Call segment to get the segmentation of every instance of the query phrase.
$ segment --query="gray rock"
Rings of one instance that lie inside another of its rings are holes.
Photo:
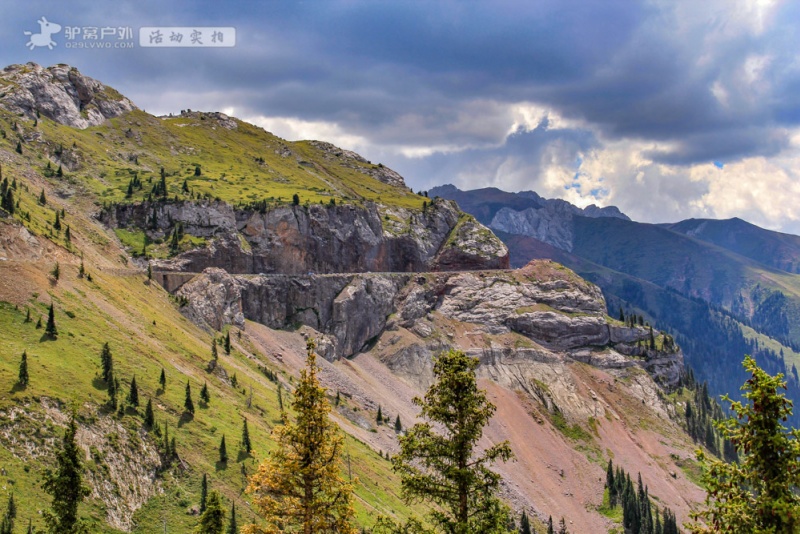
[[[12,65],[5,68],[0,75],[3,85],[4,96],[0,100],[0,106],[13,113],[22,115],[34,120],[38,111],[41,115],[61,124],[82,129],[101,124],[109,118],[114,118],[136,109],[133,103],[112,89],[89,77],[82,75],[76,68],[61,64],[46,68],[33,63],[22,65]]]

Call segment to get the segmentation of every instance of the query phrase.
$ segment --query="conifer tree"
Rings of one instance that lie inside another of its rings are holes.
[[[45,204],[47,203],[45,194],[44,189],[42,189],[38,199],[38,203],[43,206],[47,205]]]
[[[56,451],[56,469],[48,469],[44,475],[43,490],[52,496],[51,510],[45,511],[45,521],[50,532],[68,534],[86,531],[80,523],[78,512],[79,505],[90,492],[83,484],[82,471],[83,467],[81,459],[83,454],[76,442],[77,425],[75,419],[75,413],[73,413],[65,430],[61,445]]]
[[[114,378],[112,374],[108,382],[108,387],[107,391],[109,398],[109,405],[113,410],[117,409],[117,382]]]
[[[18,378],[17,382],[21,388],[25,388],[29,383],[29,378],[27,360],[27,355],[26,351],[23,351],[19,367]]]
[[[395,421],[394,426],[395,431],[397,432],[401,432],[402,430],[402,425],[399,414],[398,414]]]
[[[526,512],[523,510],[520,522],[519,534],[532,534],[532,532],[529,519]]]
[[[782,373],[772,377],[759,367],[751,356],[746,355],[742,365],[751,376],[742,386],[744,401],[733,401],[727,396],[722,398],[731,404],[731,410],[736,416],[717,423],[717,428],[723,436],[735,444],[740,456],[739,462],[730,464],[710,457],[698,450],[698,459],[703,469],[702,483],[707,489],[704,509],[690,514],[691,518],[702,522],[691,525],[692,532],[712,532],[706,525],[714,526],[721,532],[754,532],[793,533],[800,529],[800,497],[795,490],[800,484],[800,429],[788,430],[781,422],[792,416],[792,403],[779,389],[787,389]]]
[[[165,371],[162,367],[161,373],[159,379],[159,383],[161,387],[162,390],[165,390],[166,384],[166,380]]]
[[[14,497],[14,493],[12,492],[9,497],[6,511],[0,524],[0,534],[13,534],[14,524],[17,514],[16,503]]]
[[[145,427],[149,429],[154,427],[154,414],[152,404],[152,400],[149,398],[145,409],[144,422]]]
[[[208,489],[207,475],[208,474],[204,473],[201,482],[201,493],[199,509],[202,514],[206,509],[207,505]]]
[[[134,407],[139,407],[138,391],[138,387],[136,383],[135,374],[131,380],[129,393],[127,398],[128,404]]]
[[[216,338],[212,338],[212,342],[211,349],[212,360],[217,360],[218,358],[218,354]]]
[[[434,365],[435,382],[428,390],[424,399],[415,398],[414,403],[421,408],[421,416],[428,422],[415,424],[400,440],[401,452],[392,459],[393,469],[400,474],[403,494],[407,502],[430,501],[441,507],[431,513],[432,520],[443,531],[456,533],[481,532],[486,534],[505,532],[509,512],[496,495],[501,477],[487,467],[496,460],[506,461],[513,456],[507,441],[489,448],[477,457],[475,449],[485,426],[495,412],[495,406],[488,400],[484,391],[478,388],[475,373],[479,361],[460,351],[451,350],[440,355]],[[434,424],[444,428],[443,433],[434,432]]]
[[[101,359],[102,377],[104,381],[108,384],[111,380],[113,375],[113,358],[108,342],[103,345],[101,352]]]
[[[53,224],[53,228],[59,233],[62,227],[60,221],[60,214],[58,210],[56,210],[55,215],[54,223]]]
[[[58,281],[60,277],[60,267],[59,262],[56,262],[54,267],[51,272],[51,274],[56,281]]]
[[[15,149],[18,154],[22,154],[23,153],[22,148],[21,141],[18,141]]]
[[[66,243],[69,244],[71,243],[71,232],[70,225],[66,225],[65,233],[64,238]]]
[[[219,446],[219,461],[224,464],[227,463],[228,458],[225,437],[224,433]]]
[[[243,417],[243,423],[242,436],[241,440],[242,450],[249,455],[252,451],[252,446],[249,434],[247,419]]]
[[[224,342],[224,347],[225,353],[229,355],[231,351],[231,347],[230,332],[227,332],[226,335]]]
[[[194,408],[194,404],[192,400],[191,394],[191,390],[189,381],[187,380],[185,391],[185,400],[184,404],[185,412],[190,414],[194,414],[195,409]]]
[[[202,514],[200,518],[200,524],[196,532],[198,534],[223,534],[225,514],[225,511],[222,506],[218,491],[213,490],[209,492],[206,509]]]
[[[41,329],[43,325],[42,326],[42,322],[41,317],[39,317],[35,326],[36,329]]]
[[[279,409],[281,413],[282,419],[283,417],[284,407],[282,393],[282,385],[278,382],[277,393],[278,401],[279,405]]]
[[[207,383],[204,382],[204,384],[200,392],[200,397],[203,402],[207,404],[210,402],[210,393],[207,387]]]
[[[324,388],[319,385],[314,341],[308,341],[306,366],[302,371],[292,404],[296,415],[293,422],[284,411],[284,423],[273,428],[273,437],[279,446],[270,453],[251,478],[247,491],[253,495],[253,502],[267,525],[267,533],[279,528],[295,532],[336,532],[340,534],[355,534],[356,530],[351,524],[355,514],[353,506],[353,486],[342,479],[340,462],[343,440],[338,429],[329,416],[331,408],[327,400]],[[264,531],[253,524],[243,527],[244,534],[255,534]]]
[[[380,405],[379,404],[378,409],[376,419],[377,424],[380,425],[383,421],[382,410]]]
[[[31,317],[30,308],[26,308],[26,316],[24,322],[27,323],[31,322],[32,321]]]
[[[562,517],[559,522],[559,527],[558,534],[569,534],[569,533],[566,526],[566,522],[564,518],[565,517]]]
[[[45,333],[46,336],[52,339],[56,339],[58,335],[58,331],[56,325],[54,315],[54,307],[51,302],[48,313],[48,318]]]
[[[555,532],[553,523],[552,516],[549,516],[548,523],[547,534],[555,534]]]
[[[236,513],[235,502],[231,502],[230,520],[226,534],[239,534],[236,518]]]

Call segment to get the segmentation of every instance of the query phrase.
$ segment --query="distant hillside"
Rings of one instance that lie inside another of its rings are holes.
[[[547,224],[534,228],[506,224],[498,215],[517,208],[503,207],[491,198],[491,208],[496,214],[489,225],[508,246],[512,266],[521,266],[533,258],[548,258],[562,263],[600,286],[606,295],[610,315],[615,316],[620,308],[635,310],[673,332],[684,347],[687,360],[710,383],[714,391],[736,393],[742,381],[738,365],[745,352],[760,355],[760,364],[788,374],[793,398],[800,400],[799,380],[792,371],[800,362],[800,279],[792,272],[800,238],[762,229],[743,221],[685,221],[671,225],[650,225],[614,217],[587,217],[573,214],[567,209],[552,213]],[[465,205],[481,213],[481,190],[454,193],[450,187],[436,190],[445,198],[466,199]],[[519,198],[513,194],[500,192],[496,198]],[[524,216],[526,208],[515,216],[519,219]]]
[[[725,220],[701,219],[690,219],[665,226],[673,231],[682,233],[717,245],[774,268],[795,274],[800,273],[800,237],[793,235],[763,229],[738,218]]]

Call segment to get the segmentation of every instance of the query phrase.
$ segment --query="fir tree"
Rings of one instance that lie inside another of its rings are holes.
[[[56,262],[54,267],[51,272],[51,274],[56,281],[60,280],[60,266],[59,262]]]
[[[207,478],[207,474],[204,473],[201,482],[201,493],[199,509],[202,514],[206,509],[207,505],[208,487]]]
[[[226,534],[239,534],[236,518],[236,513],[235,502],[231,502],[230,520]]]
[[[101,358],[102,378],[108,385],[113,377],[113,358],[108,341],[103,346],[101,352]]]
[[[402,430],[402,425],[399,414],[398,414],[395,421],[394,426],[395,431],[397,432],[401,432]]]
[[[523,510],[520,522],[519,534],[532,534],[532,532],[529,519],[526,512]]]
[[[217,360],[218,358],[218,354],[216,338],[212,338],[211,352],[212,360]]]
[[[161,373],[159,379],[159,383],[162,390],[162,391],[165,390],[166,384],[166,380],[165,371],[162,367]]]
[[[24,322],[27,323],[31,322],[32,321],[31,317],[30,308],[26,308],[26,316]]]
[[[190,414],[194,414],[194,406],[191,395],[191,390],[189,381],[187,380],[185,391],[185,396],[184,407],[186,412]]]
[[[38,203],[43,206],[47,205],[45,204],[47,203],[45,194],[44,189],[42,189],[38,199]]]
[[[225,437],[224,433],[219,446],[219,461],[223,464],[227,463],[228,458]]]
[[[44,475],[43,490],[52,496],[51,510],[45,512],[45,521],[50,531],[58,533],[74,533],[86,531],[79,524],[78,507],[80,503],[91,492],[83,485],[82,474],[83,467],[81,459],[83,455],[75,440],[77,429],[74,412],[64,433],[61,446],[56,449],[56,469],[48,469]]]
[[[53,228],[58,232],[60,232],[61,228],[62,228],[60,220],[60,214],[58,210],[56,210],[55,215],[54,223],[53,224]]]
[[[55,174],[56,176],[60,178],[64,176],[62,165],[59,164],[59,166]]]
[[[231,351],[231,349],[230,332],[227,332],[226,335],[224,342],[224,347],[225,353],[229,355]]]
[[[41,329],[43,325],[42,326],[42,321],[41,317],[39,317],[35,326],[36,329]]]
[[[154,414],[152,406],[152,402],[149,398],[145,409],[144,422],[144,426],[149,429],[149,428],[153,428],[155,423],[154,418]]]
[[[480,455],[476,456],[476,447],[485,426],[495,412],[495,406],[489,402],[484,391],[478,388],[475,373],[479,361],[460,351],[452,350],[439,355],[434,365],[435,382],[428,390],[424,399],[415,398],[414,403],[421,408],[421,416],[428,422],[415,424],[400,440],[401,452],[393,458],[393,469],[400,474],[403,494],[407,501],[429,500],[441,508],[431,512],[432,520],[442,531],[464,533],[469,532],[496,533],[505,532],[509,511],[496,496],[501,477],[489,469],[489,465],[496,460],[506,461],[513,456],[507,441],[489,448]],[[435,425],[444,429],[441,434],[433,430]]]
[[[200,518],[200,524],[196,532],[198,534],[223,534],[224,528],[225,511],[222,506],[218,491],[213,490],[209,492],[206,509],[202,514]]]
[[[56,339],[58,335],[58,331],[56,325],[54,315],[54,307],[52,303],[49,308],[47,324],[45,330],[45,335],[52,339]]]
[[[547,534],[555,534],[555,532],[553,523],[552,516],[549,516],[548,523]]]
[[[207,383],[204,382],[204,384],[200,392],[200,399],[207,405],[210,401],[210,395],[209,391],[207,387]]]
[[[377,424],[380,425],[382,422],[383,421],[382,410],[381,406],[379,404],[378,409],[376,419]]]
[[[134,407],[138,407],[139,405],[138,391],[138,387],[136,383],[135,374],[131,380],[129,392],[127,399],[128,404]]]
[[[559,522],[559,527],[558,534],[569,534],[569,533],[566,526],[566,522],[564,518],[565,517],[562,517]],[[637,532],[639,531],[634,531]]]
[[[325,389],[320,386],[313,341],[309,341],[307,348],[307,360],[294,395],[293,406],[296,419],[292,422],[284,412],[284,423],[273,428],[273,437],[278,444],[251,478],[247,491],[253,495],[253,501],[268,527],[273,531],[281,526],[284,530],[302,532],[336,532],[340,534],[355,534],[356,530],[351,524],[355,514],[353,507],[353,486],[342,479],[340,461],[343,439],[336,425],[329,417],[331,408],[326,398]],[[243,531],[249,533],[260,532],[255,525],[247,525]]]
[[[22,148],[21,142],[19,141],[18,141],[15,149],[17,153],[21,155],[23,153]]]
[[[27,387],[29,383],[29,379],[27,359],[27,355],[26,351],[23,351],[19,367],[18,378],[17,382],[19,386],[23,388]]]
[[[241,442],[243,451],[249,455],[252,451],[252,447],[248,428],[247,419],[243,417],[243,425]]]
[[[64,240],[65,238],[65,243],[70,244],[71,242],[71,232],[70,225],[67,225],[65,231]]]

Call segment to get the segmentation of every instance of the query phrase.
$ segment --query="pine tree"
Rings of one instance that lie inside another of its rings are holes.
[[[477,532],[487,533],[504,532],[509,516],[508,510],[496,496],[501,477],[487,467],[496,460],[505,461],[513,457],[507,441],[491,447],[477,457],[475,449],[485,426],[495,412],[495,406],[489,402],[484,391],[478,388],[475,373],[479,361],[460,351],[451,350],[440,355],[434,365],[435,382],[428,390],[424,399],[415,398],[414,403],[421,408],[421,416],[429,422],[414,424],[400,440],[401,452],[392,459],[393,469],[400,474],[403,496],[408,501],[431,501],[441,508],[431,513],[432,520],[441,530],[458,533]],[[434,432],[434,424],[443,428],[443,433]]]
[[[565,517],[562,517],[559,522],[559,527],[558,534],[569,534],[569,533],[566,526],[566,522],[564,518]],[[637,532],[639,531],[634,531]]]
[[[224,527],[225,511],[222,506],[218,491],[213,490],[209,492],[206,509],[202,514],[200,518],[200,524],[196,532],[198,534],[223,534]]]
[[[85,531],[81,528],[78,512],[79,503],[90,494],[89,489],[83,485],[82,474],[83,468],[81,458],[83,454],[75,440],[77,429],[74,412],[64,433],[61,447],[56,448],[56,466],[54,470],[48,469],[44,475],[43,490],[52,496],[51,510],[45,512],[45,521],[50,531],[57,533],[75,533]]]
[[[191,390],[189,381],[187,381],[185,392],[185,398],[184,407],[186,412],[190,414],[194,414],[194,404],[192,400],[191,394]]]
[[[161,386],[162,391],[165,390],[166,385],[166,381],[165,370],[162,368],[159,380],[160,388]]]
[[[134,407],[139,407],[138,391],[138,387],[136,383],[135,374],[131,380],[129,392],[127,399],[128,404]]]
[[[207,474],[204,473],[201,482],[201,493],[199,509],[202,514],[206,509],[207,505],[208,489]]]
[[[252,451],[252,447],[248,428],[247,419],[243,417],[243,423],[242,436],[241,440],[242,450],[249,455]]]
[[[520,522],[519,534],[532,534],[532,532],[529,519],[526,512],[523,510]]]
[[[209,391],[207,387],[207,383],[204,382],[204,384],[200,392],[200,398],[204,403],[208,404],[210,401],[210,395]]]
[[[70,225],[67,225],[65,231],[64,240],[65,238],[65,243],[70,244],[71,242],[71,232]]]
[[[299,205],[300,201],[299,196],[296,192],[292,197],[293,201],[294,206],[295,205]]]
[[[42,322],[41,317],[39,317],[35,326],[36,329],[41,329],[43,325],[42,326]]]
[[[18,154],[23,154],[21,142],[19,141],[18,141],[15,149]]]
[[[212,342],[211,349],[212,360],[217,360],[218,358],[218,354],[216,338],[212,338]]]
[[[53,228],[58,232],[60,232],[61,228],[60,218],[60,214],[58,210],[56,210],[55,215],[54,223],[53,224]]]
[[[54,307],[51,302],[48,313],[48,318],[46,327],[44,335],[52,339],[56,339],[58,335],[58,331],[56,325],[54,315]]]
[[[236,513],[235,502],[231,502],[230,520],[226,534],[239,534],[236,518]]]
[[[376,419],[377,424],[379,425],[382,423],[383,419],[381,406],[379,404],[378,409]]]
[[[397,432],[401,432],[402,430],[402,425],[399,414],[398,414],[395,421],[394,426],[395,431]]]
[[[19,367],[18,378],[17,382],[20,387],[24,388],[28,386],[29,382],[29,378],[27,360],[27,355],[26,351],[23,351]]]
[[[154,414],[152,406],[152,402],[149,398],[145,409],[144,422],[144,426],[149,429],[149,428],[153,428],[155,422],[154,419]]]
[[[229,355],[231,351],[231,347],[230,332],[227,332],[226,335],[224,342],[224,347],[225,353]]]
[[[0,534],[13,534],[15,520],[17,516],[17,510],[16,503],[13,492],[9,495],[9,498],[6,511],[0,524]]]
[[[219,446],[219,461],[223,464],[227,463],[228,458],[225,437],[224,433]]]
[[[31,322],[32,321],[31,317],[30,308],[26,308],[26,316],[24,322],[27,323]]]
[[[114,378],[113,373],[108,381],[108,388],[107,390],[109,398],[109,406],[114,410],[118,408],[117,399],[117,382]]]
[[[59,164],[59,166],[57,170],[55,175],[60,178],[64,176],[62,165]]]
[[[692,532],[711,532],[705,525],[712,525],[722,532],[759,532],[794,533],[800,526],[800,497],[795,490],[800,484],[800,431],[787,429],[782,423],[792,416],[792,403],[778,390],[787,388],[782,373],[772,377],[759,367],[751,356],[747,355],[743,362],[744,369],[752,376],[742,386],[744,402],[731,400],[728,396],[724,397],[735,416],[715,424],[722,436],[735,444],[740,456],[739,464],[729,464],[723,461],[710,458],[702,451],[698,451],[698,459],[703,469],[702,483],[707,489],[704,509],[690,514],[691,518],[703,522],[691,525]]]
[[[45,204],[47,203],[45,194],[44,189],[42,189],[38,199],[38,203],[43,206],[47,205]]]
[[[555,534],[555,532],[553,523],[552,516],[549,516],[548,523],[547,534]]]
[[[113,375],[113,358],[108,342],[103,345],[101,352],[101,359],[102,377],[104,381],[108,384],[111,380]]]
[[[331,410],[324,389],[319,385],[314,341],[308,341],[306,367],[302,370],[293,401],[295,420],[290,422],[288,414],[284,416],[284,423],[273,428],[273,437],[279,445],[267,457],[250,480],[247,491],[253,495],[253,501],[270,529],[282,528],[288,531],[311,532],[337,532],[341,534],[355,534],[356,530],[351,524],[355,514],[353,507],[353,486],[342,479],[340,462],[343,440],[338,429],[329,416]],[[253,534],[260,531],[254,524],[243,527],[243,532]]]

